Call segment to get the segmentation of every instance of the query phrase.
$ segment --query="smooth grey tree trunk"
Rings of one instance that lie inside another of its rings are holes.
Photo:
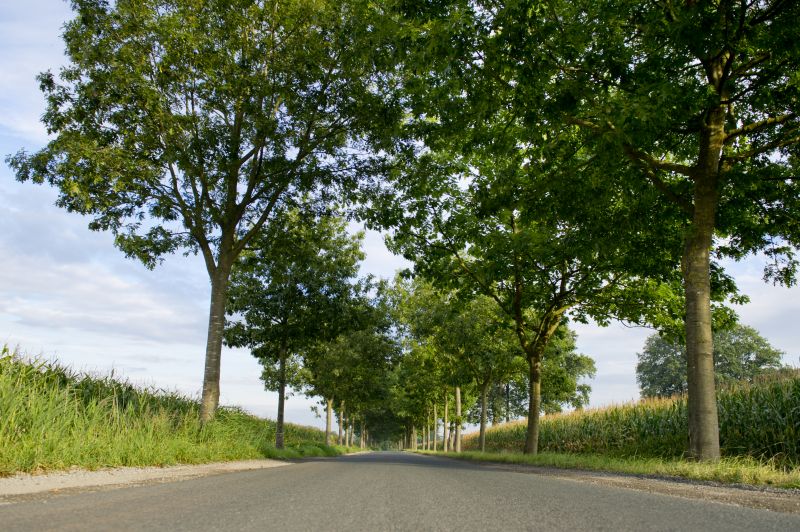
[[[480,428],[479,439],[481,452],[485,452],[486,433],[487,415],[487,407],[488,391],[489,381],[486,381],[481,388],[481,407]]]
[[[425,450],[431,450],[431,443],[432,441],[431,434],[430,409],[427,409],[426,415],[425,434]]]
[[[433,419],[434,423],[433,430],[433,450],[437,452],[438,429],[437,406],[434,402],[433,409]]]
[[[686,312],[685,322],[687,350],[688,413],[689,421],[689,456],[699,460],[716,460],[720,458],[718,416],[714,373],[712,329],[711,325],[710,248],[713,236],[713,227],[698,227],[702,222],[699,218],[713,217],[713,212],[699,213],[704,209],[696,203],[695,214],[695,222],[692,233],[686,244],[683,263]],[[709,201],[704,207],[709,211],[713,206]],[[700,201],[696,194],[696,202]]]
[[[219,403],[220,386],[221,353],[222,347],[229,277],[230,277],[231,266],[228,259],[221,257],[215,271],[210,275],[211,281],[211,291],[203,383],[200,414],[201,423],[205,423],[213,418]]]
[[[539,423],[541,406],[541,363],[538,357],[534,356],[529,358],[529,402],[528,419],[526,433],[526,439],[524,449],[524,454],[538,454]]]
[[[459,453],[461,452],[461,427],[462,423],[461,416],[461,393],[460,386],[456,386],[455,389],[456,416],[455,439],[455,451]]]
[[[325,445],[331,445],[332,421],[333,400],[333,398],[326,399],[326,424]]]
[[[275,445],[277,449],[284,449],[284,412],[285,404],[286,382],[286,352],[281,352],[279,360],[279,386],[278,409],[276,425],[276,436]]]
[[[343,445],[343,428],[345,420],[344,416],[345,414],[345,402],[343,399],[340,404],[340,410],[338,418],[338,439],[337,441],[338,445]]]
[[[696,460],[712,461],[720,459],[719,428],[713,356],[710,274],[710,256],[715,228],[721,158],[725,136],[725,122],[727,110],[724,104],[720,104],[706,115],[700,137],[699,154],[694,176],[693,207],[692,222],[686,239],[682,261],[686,307],[685,324],[687,355],[688,410],[689,426],[689,455]],[[709,82],[715,87],[723,102],[728,99],[725,83],[726,56],[719,56],[705,65]]]
[[[510,423],[510,383],[505,384],[506,406],[506,418],[505,416],[506,423]]]
[[[449,438],[448,400],[448,392],[445,387],[444,409],[443,424],[443,449],[445,452],[449,452],[451,448]]]

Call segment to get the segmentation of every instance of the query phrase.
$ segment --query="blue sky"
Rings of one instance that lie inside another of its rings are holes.
[[[104,373],[112,371],[135,382],[197,395],[201,386],[209,292],[208,277],[199,257],[172,256],[152,272],[124,256],[113,246],[111,235],[87,230],[88,220],[55,207],[56,192],[46,187],[17,183],[7,165],[0,163],[0,344],[17,345],[27,354],[56,358],[80,370]],[[61,26],[70,16],[69,4],[61,0],[0,3],[0,154],[4,157],[22,148],[34,150],[47,142],[47,134],[38,120],[45,107],[35,79],[36,73],[63,65]],[[728,266],[743,292],[752,297],[749,304],[738,309],[742,322],[755,327],[775,346],[787,352],[786,362],[797,366],[800,340],[800,289],[776,287],[762,283],[760,261],[753,259]],[[606,328],[577,325],[579,350],[595,358],[599,372],[592,383],[592,406],[628,401],[638,397],[634,371],[636,356],[650,330],[614,324]],[[259,415],[275,418],[277,394],[265,392],[259,378],[260,368],[247,351],[224,349],[221,387],[223,404],[237,404]],[[386,251],[380,234],[368,233],[366,244],[367,258],[361,271],[389,278],[406,263]],[[287,401],[287,421],[323,426],[324,420],[315,417],[309,408],[314,402],[298,395]]]

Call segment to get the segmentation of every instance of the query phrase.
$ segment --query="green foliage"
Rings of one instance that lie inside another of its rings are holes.
[[[178,251],[201,254],[211,281],[211,303],[203,389],[203,419],[211,419],[218,402],[223,320],[228,279],[236,259],[274,218],[306,194],[347,196],[361,179],[382,171],[381,147],[387,140],[384,134],[400,116],[381,74],[387,52],[379,8],[366,1],[263,0],[208,1],[180,0],[77,0],[71,3],[76,15],[64,28],[67,64],[57,75],[47,71],[38,77],[48,105],[42,119],[52,139],[36,153],[20,152],[6,159],[20,181],[46,182],[59,190],[57,204],[67,210],[91,216],[90,229],[112,231],[118,248],[152,268],[166,255]]]
[[[384,283],[368,284],[375,294],[369,299],[364,292],[352,302],[351,312],[341,314],[335,318],[342,322],[338,335],[333,338],[321,339],[311,345],[302,353],[305,375],[305,393],[309,396],[314,396],[332,400],[340,418],[344,413],[350,421],[364,422],[374,441],[386,438],[394,438],[396,413],[390,398],[395,376],[393,372],[398,356],[398,345],[391,332],[393,324],[390,318]],[[361,425],[357,423],[357,432],[361,434]]]
[[[52,362],[26,360],[3,347],[0,356],[0,475],[56,469],[66,469],[75,466],[93,469],[101,467],[163,465],[269,457],[280,458],[302,455],[327,455],[341,451],[324,447],[324,434],[315,428],[292,425],[286,427],[287,451],[277,452],[271,444],[275,436],[275,422],[255,417],[235,408],[222,408],[214,420],[202,426],[198,420],[199,403],[175,393],[138,388],[110,377],[100,378],[79,374]]]
[[[800,55],[796,37],[796,21],[800,13],[797,2],[751,2],[737,1],[641,4],[638,0],[549,1],[546,9],[535,9],[531,2],[512,3],[493,12],[491,28],[504,28],[487,36],[484,72],[498,98],[492,109],[505,114],[507,104],[530,121],[532,135],[538,133],[539,126],[554,122],[578,133],[593,153],[595,164],[609,168],[606,183],[632,178],[657,190],[664,200],[678,207],[670,215],[688,230],[700,189],[695,185],[706,178],[714,197],[715,229],[728,239],[717,241],[719,254],[740,258],[759,249],[770,257],[764,275],[791,284],[797,264],[793,249],[798,240],[797,210],[798,206],[797,160],[799,116],[796,112],[800,87],[797,77]],[[666,216],[660,226],[669,225]],[[709,135],[719,135],[712,143]]]
[[[670,458],[683,456],[686,446],[686,436],[688,429],[686,396],[676,398],[643,400],[635,404],[608,407],[603,409],[547,416],[541,420],[540,446],[543,450],[553,452],[606,454],[617,457],[653,457]],[[746,383],[731,384],[717,393],[720,422],[720,442],[723,455],[728,457],[747,456],[793,467],[800,463],[800,374],[795,370],[764,377],[752,384]],[[487,450],[516,452],[520,450],[525,439],[525,423],[505,424],[491,429],[487,432]],[[473,434],[465,438],[465,449],[476,449],[477,435]]]
[[[91,228],[114,231],[119,248],[152,267],[162,255],[183,248],[202,252],[208,262],[214,255],[238,254],[283,200],[322,184],[342,183],[366,172],[372,160],[354,155],[352,142],[366,150],[361,138],[376,127],[374,116],[390,117],[391,101],[384,97],[374,75],[381,49],[377,24],[366,26],[369,7],[356,1],[344,10],[340,3],[307,0],[200,2],[185,0],[108,2],[89,0],[72,3],[77,16],[65,26],[64,36],[69,64],[56,75],[48,71],[39,76],[48,107],[42,119],[54,137],[44,149],[33,154],[20,153],[8,159],[20,179],[51,183],[60,190],[59,204],[69,210],[92,215]]]
[[[782,352],[775,349],[754,328],[737,324],[731,328],[714,332],[714,362],[717,383],[723,383],[747,380],[752,381],[759,375],[781,367]],[[660,396],[665,397],[687,392],[687,382],[687,367],[685,346],[676,341],[656,335],[651,335],[646,341],[643,351],[637,354],[638,358],[636,369],[637,379],[643,396],[648,397]]]
[[[560,412],[566,406],[579,409],[588,405],[591,386],[580,380],[594,377],[596,370],[593,359],[576,351],[576,334],[566,326],[562,326],[556,333],[545,351],[542,366],[542,412],[549,414]],[[524,360],[519,359],[516,370],[508,379],[500,379],[489,393],[489,419],[501,421],[505,418],[514,419],[526,415],[528,407],[528,377]],[[479,411],[474,407],[469,413],[469,422],[478,423]]]
[[[311,205],[307,205],[281,213],[264,233],[254,240],[252,248],[243,253],[232,276],[227,308],[229,319],[226,325],[225,340],[228,345],[249,348],[263,366],[262,378],[268,390],[276,391],[283,385],[299,388],[304,385],[301,354],[316,342],[334,338],[358,319],[356,306],[360,288],[353,283],[358,274],[359,262],[365,257],[361,248],[363,234],[347,235],[345,220],[330,213],[317,214]]]

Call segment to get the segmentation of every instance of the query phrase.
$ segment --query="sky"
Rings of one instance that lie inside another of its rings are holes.
[[[210,287],[204,265],[198,256],[171,255],[151,272],[113,247],[112,235],[88,230],[88,219],[55,207],[56,191],[46,186],[15,182],[12,171],[0,161],[0,341],[27,354],[57,360],[80,371],[104,374],[111,372],[134,383],[199,396],[203,368]],[[65,62],[60,28],[70,16],[69,4],[61,0],[34,0],[26,2],[0,2],[0,159],[23,148],[30,151],[42,147],[49,137],[39,120],[45,105],[34,76],[47,69],[56,70]],[[752,302],[737,308],[741,322],[759,330],[774,346],[785,352],[784,362],[797,367],[800,341],[800,288],[775,287],[762,282],[762,262],[756,258],[726,265],[742,292],[750,296]],[[592,381],[591,407],[626,402],[639,398],[635,375],[636,354],[652,330],[613,323],[607,328],[576,324],[579,351],[595,358],[598,373]],[[246,350],[222,349],[221,404],[240,406],[259,416],[275,418],[278,394],[264,391],[258,364]],[[387,252],[380,234],[368,231],[365,243],[366,258],[361,272],[388,278],[409,263]],[[323,427],[325,422],[310,410],[316,401],[295,394],[286,403],[286,421]]]

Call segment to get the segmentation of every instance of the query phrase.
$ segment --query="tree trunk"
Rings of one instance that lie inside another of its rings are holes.
[[[423,424],[422,431],[422,446],[423,450],[427,450],[428,448],[428,421],[427,416],[426,414],[426,418]]]
[[[286,385],[286,353],[282,352],[280,355],[279,364],[279,388],[278,409],[276,425],[276,436],[275,445],[277,449],[284,449],[284,412]]]
[[[345,402],[343,399],[340,404],[340,411],[338,417],[338,436],[337,445],[343,445],[343,429],[345,418],[344,420],[345,408]]]
[[[431,417],[430,409],[427,409],[425,434],[426,432],[426,447],[425,445],[426,450],[431,450],[431,444],[432,440],[431,433],[431,428],[430,415]]]
[[[449,452],[450,450],[449,431],[448,406],[448,393],[446,388],[445,391],[444,406],[443,429],[443,448],[444,452]]]
[[[363,451],[365,444],[365,432],[364,421],[362,420],[360,424],[360,430],[359,446]]]
[[[434,401],[433,410],[433,423],[434,421],[433,430],[433,450],[435,451],[437,450],[438,430],[437,406]]]
[[[710,268],[710,253],[713,241],[718,194],[719,163],[722,151],[726,110],[722,105],[711,110],[707,116],[701,137],[699,157],[694,178],[694,201],[692,221],[686,240],[682,260],[686,309],[685,324],[687,355],[688,408],[689,428],[689,455],[698,460],[718,460],[720,456],[718,416],[714,374],[711,307]],[[716,85],[721,83],[721,64],[715,64],[709,71],[709,79]]]
[[[489,381],[486,381],[481,388],[481,407],[480,428],[479,439],[481,452],[485,452],[486,429],[487,419],[487,405]]]
[[[717,460],[720,456],[718,418],[715,388],[710,297],[710,259],[709,255],[713,230],[700,229],[696,222],[685,248],[683,264],[686,306],[686,332],[689,431],[689,455],[697,460]],[[700,206],[695,205],[695,221],[699,216]]]
[[[333,400],[334,399],[330,398],[326,400],[326,425],[325,444],[329,446],[331,444],[332,422],[332,418]]]
[[[541,405],[541,362],[538,355],[528,357],[529,367],[529,402],[528,419],[524,454],[538,454],[539,421]]]
[[[417,439],[416,428],[413,424],[411,428],[410,442],[410,446],[411,450],[416,451],[417,449]]]
[[[229,276],[231,269],[227,258],[221,258],[216,270],[211,277],[211,293],[205,362],[200,414],[201,423],[205,423],[213,418],[219,403],[220,389],[220,379],[221,357]]]
[[[511,422],[510,421],[510,383],[506,383],[505,387],[506,405],[506,414],[505,418],[507,423]]]
[[[456,416],[455,439],[455,451],[460,454],[461,450],[461,393],[460,386],[456,386],[455,389]]]

